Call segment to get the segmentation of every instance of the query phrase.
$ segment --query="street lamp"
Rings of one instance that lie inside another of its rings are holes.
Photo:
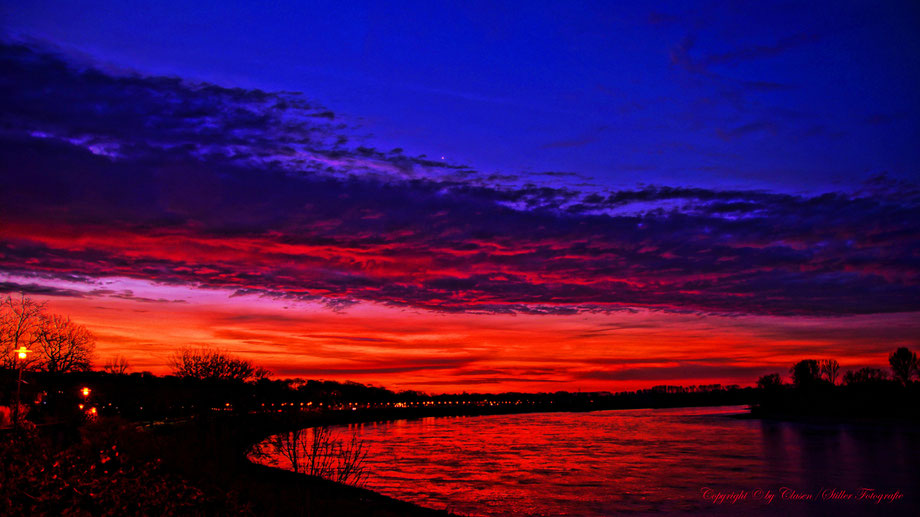
[[[81,392],[84,398],[88,397],[91,391],[90,388],[86,387],[81,388]]]
[[[19,369],[13,417],[14,429],[19,430],[21,388],[22,380],[22,373],[24,365],[24,362],[27,358],[27,354],[32,352],[22,345],[19,349],[15,350],[17,360],[16,363]]]

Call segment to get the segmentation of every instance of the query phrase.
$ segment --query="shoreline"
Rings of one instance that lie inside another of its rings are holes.
[[[457,517],[450,499],[429,502],[441,510],[424,506],[426,499],[418,503],[400,499],[402,493],[398,486],[390,487],[394,495],[387,495],[368,488],[351,486],[295,472],[283,467],[260,462],[258,456],[249,457],[254,446],[272,435],[310,427],[447,418],[449,425],[464,425],[458,417],[538,414],[534,420],[553,417],[545,413],[591,413],[598,411],[665,413],[672,407],[574,409],[518,406],[514,407],[385,409],[374,411],[329,410],[325,411],[256,413],[210,412],[180,421],[143,424],[115,418],[102,420],[79,427],[57,426],[43,429],[41,447],[27,447],[22,451],[69,451],[78,465],[102,467],[97,451],[118,448],[124,460],[112,464],[122,481],[133,479],[143,472],[153,472],[152,477],[143,478],[171,497],[146,508],[158,514],[157,508],[181,508],[189,515],[233,514],[237,515],[376,516]],[[749,414],[745,405],[687,405],[691,413],[710,414],[740,420],[754,419],[779,424],[785,421]],[[74,507],[92,511],[99,503],[90,490],[66,489],[65,496],[73,499]],[[113,482],[106,477],[89,476],[66,477],[72,474],[65,471],[62,480],[74,487],[88,487]],[[133,504],[134,490],[129,483],[104,493],[104,497]],[[819,424],[836,425],[853,423],[811,419],[790,422],[795,427]],[[24,499],[19,504],[35,505],[20,491],[13,491]],[[864,422],[885,427],[888,422]],[[45,466],[60,474],[50,462]],[[56,483],[50,477],[45,484]],[[40,453],[35,458],[46,460]],[[50,500],[46,504],[61,504]]]
[[[254,445],[273,435],[298,428],[349,423],[356,423],[353,418],[345,418],[341,415],[307,415],[248,414],[244,415],[208,415],[193,420],[160,426],[148,431],[156,444],[157,453],[178,472],[193,479],[210,489],[230,493],[250,506],[254,515],[355,516],[400,517],[456,517],[448,512],[427,508],[381,494],[365,488],[346,485],[280,468],[263,465],[250,461],[248,455]]]
[[[600,411],[623,411],[647,409],[669,409],[675,407],[722,407],[722,405],[695,405],[689,406],[610,408],[561,408],[543,407],[517,408],[481,407],[459,408],[436,408],[367,410],[373,414],[338,410],[324,414],[309,414],[293,419],[272,419],[262,422],[268,424],[253,435],[255,439],[246,446],[235,451],[248,466],[243,468],[263,480],[281,484],[275,487],[277,492],[284,492],[285,484],[288,490],[309,484],[336,491],[336,495],[352,495],[360,505],[383,505],[365,507],[363,515],[388,515],[391,508],[402,512],[394,515],[455,517],[447,510],[439,510],[389,496],[366,488],[347,485],[299,473],[280,467],[256,463],[249,459],[249,453],[254,446],[274,435],[293,430],[324,426],[390,422],[431,418],[467,417],[546,413],[584,413]],[[339,507],[331,515],[346,515]],[[312,515],[326,515],[320,512]],[[288,492],[288,496],[297,496]],[[269,414],[260,416],[277,416]]]
[[[920,425],[918,420],[894,418],[851,418],[843,419],[818,416],[806,417],[790,415],[756,414],[749,404],[701,405],[633,408],[558,408],[540,407],[518,408],[453,408],[453,412],[445,408],[430,408],[411,410],[383,410],[368,414],[357,414],[343,410],[323,415],[317,415],[302,422],[304,428],[326,425],[344,425],[377,422],[392,422],[400,420],[416,420],[424,418],[441,418],[546,413],[584,413],[600,411],[623,411],[647,409],[694,408],[744,406],[738,413],[723,415],[728,418],[769,422],[814,425]],[[405,515],[428,515],[453,516],[449,511],[431,508],[376,492],[370,489],[353,487],[297,473],[281,467],[265,465],[249,461],[252,467],[266,472],[271,471],[280,479],[284,477],[318,480],[355,494],[373,494],[372,499],[362,499],[362,504],[372,505],[365,509],[368,515],[376,515],[374,505],[385,501],[409,505],[402,508]],[[260,439],[252,442],[243,454],[246,456],[252,447],[273,435],[285,432],[283,428],[265,428]]]

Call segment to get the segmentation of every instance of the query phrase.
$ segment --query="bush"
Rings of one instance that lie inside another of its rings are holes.
[[[0,443],[0,515],[165,515],[188,514],[251,514],[248,508],[237,503],[232,495],[206,493],[183,479],[165,471],[159,460],[134,457],[122,451],[123,443],[139,441],[139,434],[131,425],[115,421],[107,421],[82,428],[82,436],[72,445],[63,447],[33,431],[24,432]]]
[[[269,442],[265,442],[254,447],[252,454],[253,458],[267,458],[269,463],[277,464],[277,458],[282,458],[288,462],[291,470],[295,472],[323,478],[347,485],[360,486],[367,474],[365,463],[368,452],[363,441],[359,439],[356,432],[347,440],[338,436],[326,426],[298,429],[294,431],[277,435]]]

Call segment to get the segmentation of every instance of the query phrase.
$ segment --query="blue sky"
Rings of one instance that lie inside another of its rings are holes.
[[[659,383],[749,383],[805,357],[838,358],[845,369],[884,365],[892,348],[920,343],[920,238],[918,9],[915,2],[655,3],[655,9],[613,4],[403,4],[171,2],[33,2],[3,4],[0,58],[0,293],[25,293],[84,323],[98,336],[102,355],[127,354],[138,367],[166,372],[168,355],[179,345],[225,346],[284,376],[321,376],[435,390],[633,389]]]
[[[652,7],[623,3],[464,2],[462,6],[428,2],[93,2],[35,2],[5,5],[3,15],[6,35],[40,41],[107,66],[216,82],[223,85],[300,91],[342,117],[368,147],[405,149],[407,153],[470,166],[480,171],[513,174],[567,171],[581,176],[530,177],[533,181],[557,184],[595,183],[620,188],[643,184],[767,189],[787,192],[853,190],[869,177],[883,172],[894,178],[916,179],[920,154],[920,89],[920,14],[914,2],[818,2],[749,4],[741,2],[662,2]]]

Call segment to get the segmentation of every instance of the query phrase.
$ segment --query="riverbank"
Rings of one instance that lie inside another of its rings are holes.
[[[251,447],[273,435],[301,428],[321,426],[417,419],[431,417],[474,416],[542,412],[572,412],[572,408],[566,409],[542,406],[488,406],[400,408],[349,410],[267,412],[255,414],[211,413],[189,420],[148,426],[129,448],[133,454],[160,461],[168,471],[177,473],[208,493],[223,492],[231,495],[248,514],[298,516],[450,517],[452,513],[422,507],[368,490],[251,462],[247,457]]]
[[[828,383],[823,383],[807,386],[775,386],[763,392],[758,403],[751,406],[751,418],[819,424],[863,424],[878,425],[895,424],[900,425],[920,423],[920,384],[914,383],[904,386],[892,381],[877,381],[839,386]]]
[[[246,457],[252,445],[276,433],[313,426],[457,416],[458,412],[434,409],[304,412],[245,414],[214,411],[189,420],[145,426],[110,418],[75,428],[71,426],[44,433],[46,440],[24,443],[15,454],[6,454],[0,442],[0,515],[52,515],[68,513],[83,515],[241,515],[450,517],[451,513],[421,507],[377,493],[250,462]],[[754,443],[768,447],[766,458],[786,458],[789,444],[757,441],[759,426],[732,426],[733,434],[755,433],[747,438],[719,442],[724,425],[702,426],[697,409],[684,412],[691,417],[676,423],[670,409],[653,419],[643,413],[579,415],[580,411],[554,411],[523,420],[527,431],[490,424],[493,419],[447,420],[457,429],[444,431],[458,440],[453,446],[464,450],[499,445],[455,472],[429,473],[431,465],[446,465],[435,458],[443,448],[439,438],[417,433],[402,433],[402,446],[419,436],[424,440],[409,450],[406,475],[415,482],[401,486],[419,494],[438,494],[443,488],[455,493],[442,493],[432,505],[472,514],[481,503],[496,508],[523,508],[538,498],[539,492],[521,496],[521,486],[550,487],[556,478],[538,479],[561,465],[590,465],[597,451],[606,450],[604,457],[617,458],[627,454],[669,458],[675,441],[686,444],[678,449],[718,458],[724,449]],[[565,447],[514,449],[502,448],[503,435],[538,436],[543,426],[555,426],[550,435],[572,435],[572,458],[560,459],[543,453],[560,453]],[[629,492],[639,493],[675,472],[665,464],[653,461],[637,470],[614,461],[609,468],[624,469],[615,479],[639,479]],[[841,465],[813,475],[813,479],[837,479],[838,486],[849,487],[858,481],[840,473],[860,472],[871,466],[855,463],[863,455],[839,454]],[[529,469],[492,472],[494,479],[453,477],[462,472],[490,473],[490,467],[475,461],[490,462],[504,454],[508,463],[517,461],[521,450],[530,450]],[[677,476],[687,485],[658,504],[668,506],[674,497],[683,497],[687,506],[697,504],[695,479],[717,479],[723,465],[716,470]],[[595,501],[606,506],[601,516],[623,509],[644,510],[636,501],[620,501],[615,498]],[[491,499],[455,500],[457,483],[443,484],[439,479],[478,483],[467,491],[476,498],[492,493]],[[579,485],[567,478],[555,488],[577,507]],[[508,414],[496,408],[464,409],[465,416]],[[615,439],[603,439],[589,450],[581,445],[615,428]],[[591,478],[597,471],[587,467],[580,473],[589,487],[604,480]],[[900,474],[879,486],[903,489]],[[894,438],[882,436],[883,443],[906,443],[895,430]],[[880,435],[875,430],[864,435],[873,448]],[[512,482],[511,490],[494,497],[502,482]],[[738,452],[747,458],[765,452],[759,449]],[[802,439],[815,439],[825,435],[804,432]],[[517,475],[531,476],[520,486]],[[836,442],[819,442],[820,447],[833,447]],[[403,430],[428,423],[404,424]],[[517,408],[511,413],[532,413]]]
[[[244,425],[248,431],[243,438],[234,444],[224,441],[228,446],[223,454],[235,454],[240,464],[237,471],[246,480],[247,488],[240,496],[260,501],[259,508],[266,515],[371,515],[450,516],[449,512],[430,509],[394,499],[368,490],[343,485],[278,468],[265,466],[250,462],[246,457],[251,447],[273,435],[300,428],[328,425],[340,425],[439,417],[476,416],[545,413],[574,413],[611,410],[607,408],[562,408],[548,404],[539,406],[469,407],[436,407],[367,410],[357,411],[328,411],[324,413],[302,413],[247,415],[235,425]],[[308,512],[296,514],[298,508],[310,508]]]
[[[416,419],[428,417],[468,416],[542,412],[567,413],[613,409],[599,404],[565,405],[550,401],[545,404],[445,405],[393,408],[365,408],[350,410],[301,411],[288,406],[287,410],[258,412],[210,411],[168,420],[141,421],[110,416],[84,421],[72,419],[36,426],[30,423],[21,433],[7,430],[0,444],[0,515],[112,514],[125,515],[173,514],[180,515],[308,515],[449,516],[447,512],[427,509],[365,490],[251,463],[246,456],[252,445],[280,432],[314,426]]]
[[[415,419],[432,417],[471,416],[563,411],[554,407],[480,407],[373,409],[357,411],[339,410],[320,412],[297,412],[236,415],[210,415],[192,421],[158,426],[150,431],[166,464],[192,478],[229,491],[250,507],[254,515],[287,515],[300,516],[451,517],[451,512],[431,509],[388,497],[372,491],[251,462],[247,456],[252,446],[274,435],[300,428]]]
[[[575,413],[604,408],[545,405],[515,405],[391,408],[348,410],[304,411],[295,410],[252,413],[211,411],[183,419],[142,423],[112,416],[81,424],[74,421],[34,427],[27,432],[9,434],[0,449],[0,514],[17,515],[90,514],[146,515],[155,514],[206,515],[381,516],[450,516],[448,512],[428,509],[366,490],[249,462],[247,455],[253,445],[272,435],[299,428],[328,425],[407,420],[431,417],[470,416],[527,413]]]
[[[344,485],[278,468],[253,463],[247,457],[252,446],[276,434],[307,427],[407,420],[434,417],[476,416],[533,413],[587,412],[590,408],[566,408],[548,404],[529,406],[479,406],[367,409],[358,411],[338,410],[319,412],[285,412],[238,415],[217,413],[186,422],[156,426],[148,432],[154,437],[165,464],[200,483],[210,483],[209,489],[223,489],[250,507],[254,515],[332,516],[421,517],[451,517],[452,513],[427,508],[388,497],[370,490]]]
[[[213,413],[182,421],[144,425],[116,418],[105,418],[79,425],[64,423],[39,427],[30,424],[17,431],[8,431],[0,441],[0,515],[117,515],[121,516],[172,515],[238,515],[426,517],[450,517],[449,513],[427,509],[366,490],[250,463],[245,456],[251,445],[271,434],[298,427],[344,421],[335,415],[241,415]]]
[[[159,426],[146,432],[155,454],[170,471],[176,472],[198,484],[206,491],[221,490],[232,494],[252,515],[409,517],[450,517],[449,513],[425,508],[360,488],[253,463],[246,456],[253,445],[273,435],[298,428],[346,423],[358,421],[354,416],[334,413],[328,414],[306,413],[302,414],[212,415],[179,424]]]

